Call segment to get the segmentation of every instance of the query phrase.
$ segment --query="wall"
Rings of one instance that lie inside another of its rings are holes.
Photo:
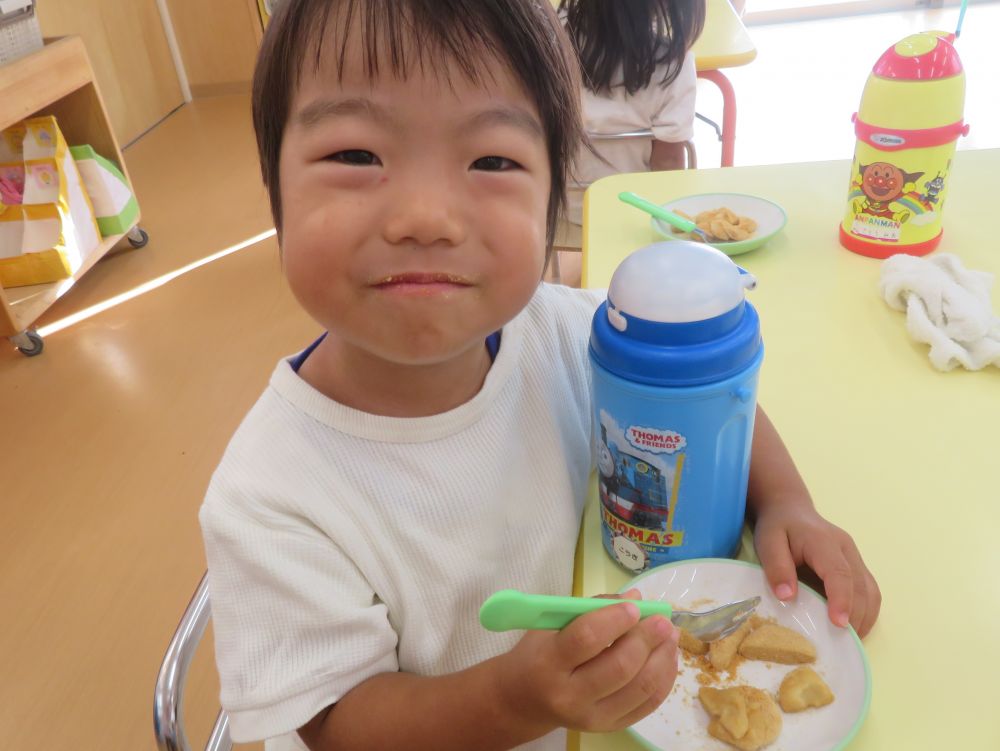
[[[262,32],[257,0],[166,0],[192,95],[196,97],[249,91],[255,57]]]
[[[77,34],[83,39],[116,137],[122,145],[128,144],[184,102],[159,12],[154,0],[39,0],[37,11],[43,34],[47,37]]]

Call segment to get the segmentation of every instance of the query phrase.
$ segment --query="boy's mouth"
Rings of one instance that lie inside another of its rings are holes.
[[[436,272],[405,272],[381,277],[371,284],[375,287],[385,289],[400,288],[398,289],[408,288],[415,289],[420,288],[449,287],[462,287],[471,286],[472,282],[468,279],[459,275]]]

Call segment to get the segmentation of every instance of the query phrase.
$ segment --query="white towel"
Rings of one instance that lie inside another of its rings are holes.
[[[892,256],[885,260],[881,269],[880,290],[887,303],[893,308],[907,313],[907,329],[914,340],[930,344],[929,357],[935,368],[947,372],[960,364],[968,370],[978,370],[991,364],[1000,368],[1000,319],[993,314],[990,292],[994,279],[993,275],[987,272],[966,269],[956,255],[941,253],[926,259],[902,254]]]

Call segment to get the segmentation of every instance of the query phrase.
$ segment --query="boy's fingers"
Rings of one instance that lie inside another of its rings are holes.
[[[763,569],[773,592],[779,600],[788,600],[795,596],[797,589],[797,579],[796,568],[787,537],[783,529],[771,531],[763,531],[755,542],[755,546]]]
[[[869,579],[867,592],[869,601],[869,606],[867,612],[865,621],[858,632],[861,637],[867,636],[877,619],[880,612],[882,598],[880,590],[873,576],[869,573],[868,575]]]
[[[630,713],[621,718],[616,724],[614,730],[623,730],[633,725],[653,712],[664,702],[657,697],[651,697],[641,705]]]
[[[881,594],[874,578],[864,563],[859,551],[852,545],[845,550],[845,555],[852,564],[855,575],[855,586],[854,609],[851,615],[851,624],[860,637],[864,637],[869,632],[878,616],[881,603]]]
[[[854,596],[855,578],[850,564],[843,550],[838,545],[823,545],[806,552],[806,562],[822,580],[828,601],[828,614],[831,622],[844,628],[848,625],[854,605]]]
[[[606,696],[598,702],[595,708],[601,716],[608,718],[613,727],[626,727],[657,707],[665,700],[673,685],[677,674],[678,645],[679,631],[674,627],[670,636],[651,652],[640,670],[629,682],[613,693]],[[633,717],[637,711],[642,713],[633,720],[623,724],[623,719]]]
[[[597,656],[639,621],[640,615],[637,606],[629,601],[604,607],[576,618],[556,635],[555,642],[556,652],[562,665],[571,670]]]
[[[631,629],[597,657],[575,671],[574,680],[580,681],[587,694],[599,698],[608,697],[632,682],[650,659],[650,655],[669,639],[678,639],[677,629],[666,619],[660,616],[654,616],[646,619]]]

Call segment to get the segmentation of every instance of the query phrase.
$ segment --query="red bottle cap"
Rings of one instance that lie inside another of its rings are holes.
[[[930,80],[946,78],[959,75],[963,69],[959,56],[951,42],[955,39],[953,34],[939,34],[931,32],[925,32],[907,37],[886,51],[879,59],[873,69],[874,75],[883,78],[905,80]]]

